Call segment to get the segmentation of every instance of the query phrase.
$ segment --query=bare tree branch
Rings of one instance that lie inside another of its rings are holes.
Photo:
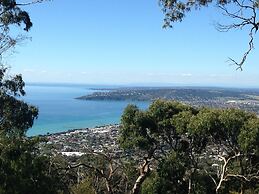
[[[242,70],[243,65],[245,62],[247,58],[247,57],[254,47],[253,40],[254,40],[253,33],[254,28],[252,28],[249,34],[250,37],[249,46],[248,50],[245,52],[240,62],[235,61],[234,59],[230,58],[229,59],[232,63],[232,65],[236,65],[237,66],[236,70],[241,70],[242,72],[243,68]]]
[[[226,178],[231,177],[232,177],[245,180],[245,181],[250,182],[254,179],[259,180],[259,175],[255,176],[250,176],[252,175],[247,176],[241,175],[237,174],[239,175],[233,174],[228,174],[226,177]]]
[[[248,42],[249,47],[247,51],[243,54],[243,56],[239,62],[229,57],[229,61],[231,62],[231,65],[235,65],[238,67],[235,69],[243,71],[242,70],[242,68],[248,56],[253,49],[254,47],[254,42],[253,44],[254,39],[254,35],[255,35],[259,27],[259,21],[257,21],[257,10],[258,8],[254,5],[254,1],[250,0],[250,4],[244,4],[244,1],[240,2],[239,0],[234,0],[235,5],[239,8],[236,12],[230,12],[228,8],[224,5],[218,5],[218,7],[222,10],[224,15],[231,18],[236,21],[231,24],[226,24],[228,25],[222,24],[218,24],[216,27],[219,31],[224,32],[226,32],[233,29],[242,29],[246,26],[251,26],[251,28],[249,32],[249,44]]]
[[[50,0],[35,0],[25,3],[16,3],[16,5],[21,6],[26,6],[36,4],[41,3],[45,1],[52,1]]]
[[[253,42],[253,37],[259,29],[259,19],[257,16],[259,9],[259,4],[258,0],[221,0],[217,1],[207,0],[178,0],[180,1],[172,0],[159,0],[160,6],[162,6],[162,11],[165,15],[164,22],[164,27],[172,27],[172,23],[181,22],[188,12],[194,9],[200,9],[201,7],[205,7],[209,4],[215,4],[221,11],[224,16],[231,19],[231,24],[217,24],[216,29],[222,32],[226,32],[232,29],[242,29],[246,27],[250,28],[249,33],[248,32],[250,38],[249,43],[249,47],[239,62],[231,58],[228,60],[233,64],[237,66],[237,70],[242,70],[242,68],[247,59],[248,56],[254,47]]]

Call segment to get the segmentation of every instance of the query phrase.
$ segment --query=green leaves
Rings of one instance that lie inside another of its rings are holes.
[[[189,162],[187,157],[180,153],[175,152],[171,152],[165,157],[162,160],[159,164],[157,172],[158,172],[158,176],[157,181],[155,185],[155,193],[174,193],[183,194],[188,193],[188,182],[186,178],[185,179],[188,164]]]
[[[151,104],[147,111],[141,111],[135,105],[130,105],[126,108],[122,117],[122,126],[120,134],[120,143],[125,144],[127,141],[128,147],[132,146],[136,148],[140,146],[145,149],[157,142],[163,142],[171,143],[176,141],[176,139],[183,135],[186,135],[194,140],[193,142],[197,142],[197,146],[202,146],[198,141],[206,142],[211,141],[215,143],[222,143],[226,142],[233,147],[238,149],[240,146],[247,149],[250,145],[258,141],[258,119],[255,114],[235,109],[217,109],[203,108],[199,110],[195,110],[189,106],[174,102],[158,100]]]
[[[191,111],[183,111],[185,112],[181,112],[173,117],[171,120],[171,124],[175,126],[176,130],[179,134],[183,134],[188,132],[187,129],[187,127],[191,120],[194,115]]]
[[[252,118],[251,120],[250,118],[241,130],[240,133],[238,137],[238,142],[243,151],[248,152],[255,153],[259,154],[259,119],[257,118]]]
[[[191,118],[189,123],[187,127],[189,134],[213,140],[213,142],[228,142],[231,146],[235,147],[239,147],[238,143],[238,139],[240,132],[245,126],[249,119],[256,119],[256,114],[248,113],[244,111],[235,109],[201,109],[199,113]]]
[[[41,155],[37,147],[38,145],[39,139],[24,139],[1,139],[0,146],[0,193],[14,193],[18,194],[35,193],[44,194],[51,193],[55,194],[62,190],[66,191],[65,190],[66,186],[64,185],[60,176],[56,171],[50,171],[53,167],[50,166],[49,159],[46,157]]]
[[[173,0],[159,0],[159,2],[162,8],[162,10],[165,14],[164,25],[163,27],[172,27],[172,23],[177,22],[181,22],[184,18],[185,17],[187,12],[191,11],[191,9],[199,9],[199,8],[208,6],[208,4],[210,4],[214,3],[217,5],[223,5],[233,2],[229,0],[221,0],[217,1],[207,0],[199,0],[195,1],[189,0],[185,1]]]
[[[23,80],[21,75],[9,76],[6,75],[8,70],[8,68],[0,65],[0,95],[18,96],[24,96],[25,94],[24,88],[25,84]]]
[[[245,182],[243,189],[252,191],[257,188],[258,183],[259,131],[259,119],[255,114],[235,109],[218,109],[206,108],[196,109],[178,102],[158,100],[151,104],[145,112],[130,104],[125,110],[122,116],[122,123],[120,133],[120,144],[125,148],[135,152],[138,156],[138,149],[147,153],[153,152],[157,155],[148,155],[150,160],[155,158],[157,161],[153,168],[157,167],[154,173],[155,177],[148,179],[143,191],[158,193],[206,193],[222,191],[222,192],[239,191]]]
[[[24,86],[25,85],[20,74],[13,77],[8,77],[4,74],[6,74],[7,68],[2,67],[0,70],[0,130],[2,137],[20,137],[24,136],[27,130],[32,127],[34,120],[38,115],[38,110],[36,107],[29,105],[21,100],[17,99],[20,95],[21,96],[25,95]]]
[[[151,134],[152,132],[155,128],[155,124],[152,120],[148,114],[138,109],[136,106],[132,105],[128,105],[124,111],[121,121],[122,129],[120,132],[120,136],[119,141],[121,146],[126,149],[133,148],[139,148],[144,150],[148,150],[152,144],[153,145],[155,144],[154,140]]]
[[[186,112],[186,117],[190,116],[192,113],[196,113],[197,111],[188,105],[184,105],[178,102],[170,101],[157,100],[152,103],[147,111],[140,111],[137,107],[133,105],[129,105],[125,110],[122,116],[121,123],[120,137],[119,140],[121,146],[125,148],[137,148],[145,150],[149,150],[156,145],[162,142],[167,142],[171,148],[175,144],[174,140],[178,135],[176,127],[180,128],[180,121],[172,120],[179,114]],[[178,123],[178,125],[174,124]]]
[[[0,2],[0,21],[1,27],[4,27],[5,29],[9,29],[9,25],[15,24],[21,26],[19,25],[23,24],[25,25],[24,30],[27,31],[32,27],[32,23],[30,19],[29,14],[25,11],[22,10],[18,5],[15,0],[5,0]]]
[[[204,108],[206,109],[201,109],[197,115],[191,118],[190,122],[188,126],[189,132],[191,134],[207,135],[212,132],[217,128],[218,128],[219,123],[218,120],[218,115],[217,111]]]

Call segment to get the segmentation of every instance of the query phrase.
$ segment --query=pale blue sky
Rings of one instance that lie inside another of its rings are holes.
[[[259,87],[259,40],[255,38],[255,48],[249,56],[242,72],[236,71],[234,66],[230,66],[227,61],[228,57],[239,59],[247,48],[248,34],[247,30],[222,33],[217,31],[214,25],[215,21],[227,22],[217,11],[215,7],[192,12],[183,22],[175,25],[173,29],[162,29],[163,19],[163,14],[160,10],[157,0],[53,0],[53,1],[31,6],[25,9],[30,13],[34,25],[28,36],[32,36],[32,41],[28,41],[17,47],[14,54],[4,59],[12,66],[12,72],[22,73],[26,82],[58,82],[98,84],[177,84],[188,85],[241,86]]]

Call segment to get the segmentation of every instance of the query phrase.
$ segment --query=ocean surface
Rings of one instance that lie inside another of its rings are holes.
[[[31,136],[50,133],[63,132],[71,129],[88,128],[103,125],[119,123],[121,115],[125,107],[129,104],[135,104],[144,110],[150,104],[146,102],[112,101],[87,101],[74,99],[77,97],[92,93],[97,91],[91,88],[105,88],[105,86],[64,85],[38,84],[30,84],[25,87],[26,95],[24,98],[25,101],[39,108],[39,116],[32,128],[28,130],[27,135]]]

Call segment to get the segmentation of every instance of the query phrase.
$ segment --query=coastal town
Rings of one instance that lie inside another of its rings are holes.
[[[117,143],[116,143],[119,130],[119,125],[106,125],[104,126],[100,126],[93,128],[77,129],[59,133],[51,134],[44,136],[46,138],[46,142],[41,144],[41,148],[44,153],[48,152],[52,153],[61,154],[64,156],[68,156],[79,157],[85,154],[85,153],[94,152],[96,153],[107,152],[115,154],[115,156],[120,154],[121,152]]]

